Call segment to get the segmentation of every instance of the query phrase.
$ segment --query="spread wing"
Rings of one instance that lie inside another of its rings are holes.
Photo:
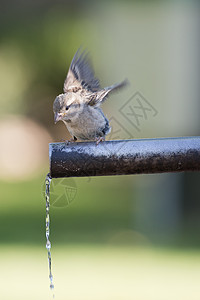
[[[100,89],[100,87],[99,80],[94,76],[94,72],[92,68],[90,59],[89,58],[89,54],[84,51],[80,54],[79,55],[80,49],[78,49],[72,61],[66,78],[64,84],[64,91],[65,93],[71,91],[75,92],[81,89],[85,89],[89,91],[94,92]]]

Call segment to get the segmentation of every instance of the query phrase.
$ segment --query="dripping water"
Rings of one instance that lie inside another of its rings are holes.
[[[48,254],[48,258],[49,274],[50,284],[50,288],[53,292],[54,288],[53,279],[51,261],[51,243],[49,239],[50,231],[50,186],[52,178],[51,177],[49,173],[48,173],[45,180],[45,190],[46,208],[46,247]],[[54,295],[53,293],[53,297],[54,299]]]

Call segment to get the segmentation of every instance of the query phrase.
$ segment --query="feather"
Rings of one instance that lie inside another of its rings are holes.
[[[99,79],[95,78],[93,69],[89,58],[89,54],[84,51],[80,54],[79,55],[80,49],[78,49],[72,60],[66,79],[64,83],[64,91],[65,93],[71,91],[75,92],[81,89],[85,89],[91,92],[95,92],[99,90],[100,88]]]
[[[120,83],[115,84],[111,86],[105,88],[101,90],[96,92],[95,95],[92,95],[88,104],[92,106],[98,106],[107,99],[108,95],[109,94],[114,91],[118,91],[120,89],[124,87],[128,84],[128,80],[126,79]]]

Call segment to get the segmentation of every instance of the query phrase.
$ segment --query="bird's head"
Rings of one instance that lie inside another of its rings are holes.
[[[72,95],[66,94],[59,94],[54,101],[53,105],[54,117],[54,122],[56,123],[59,121],[61,121],[69,123],[74,121],[78,118],[81,111],[82,111],[81,106],[81,105],[74,96],[72,93]]]

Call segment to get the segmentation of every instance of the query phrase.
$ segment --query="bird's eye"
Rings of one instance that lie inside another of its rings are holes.
[[[70,109],[69,108],[69,106],[66,106],[66,110]]]

